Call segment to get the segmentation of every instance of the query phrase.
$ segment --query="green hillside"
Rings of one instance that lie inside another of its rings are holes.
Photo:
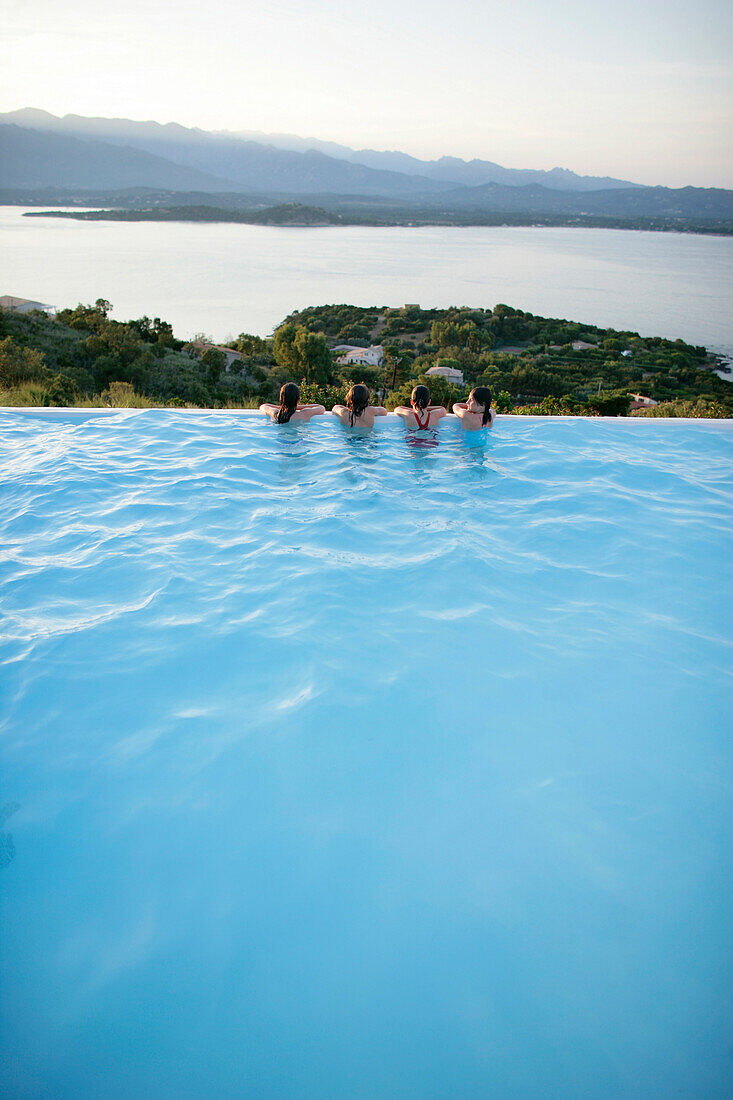
[[[417,381],[428,381],[435,401],[448,405],[465,397],[472,385],[491,385],[499,411],[613,415],[628,412],[630,393],[642,393],[659,403],[649,415],[733,416],[733,386],[713,373],[717,361],[702,347],[564,320],[544,318],[501,304],[491,309],[457,308],[425,310],[416,305],[398,308],[334,305],[315,307],[291,314],[268,339],[243,333],[228,346],[237,355],[203,342],[188,344],[176,339],[168,322],[144,317],[124,323],[110,319],[110,304],[101,298],[95,304],[62,311],[54,318],[39,312],[25,315],[0,310],[0,405],[82,405],[252,407],[274,398],[285,380],[302,381],[305,395],[328,406],[343,399],[350,382],[362,380],[381,393],[388,408],[404,401]],[[340,366],[331,348],[343,342],[363,346],[378,342],[384,347],[385,363],[382,367]],[[449,385],[442,377],[426,377],[426,371],[438,362],[463,372],[464,386]]]

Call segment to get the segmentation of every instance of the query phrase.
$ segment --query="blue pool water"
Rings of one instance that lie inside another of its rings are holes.
[[[443,422],[438,446],[417,446],[393,420],[366,437],[328,421],[282,429],[253,416],[150,411],[93,418],[0,413],[1,674],[2,1095],[62,1098],[374,1098],[719,1097],[731,1083],[730,587],[733,432],[721,424],[502,418],[487,440]]]

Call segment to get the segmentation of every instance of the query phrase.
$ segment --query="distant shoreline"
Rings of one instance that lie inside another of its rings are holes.
[[[733,236],[733,222],[711,224],[685,219],[651,218],[623,218],[587,215],[576,216],[496,213],[432,214],[427,211],[416,211],[401,215],[388,213],[369,215],[332,213],[322,208],[295,203],[288,203],[256,210],[235,210],[205,205],[155,207],[144,209],[109,208],[90,210],[49,209],[25,211],[23,217],[56,218],[86,221],[198,223],[240,224],[287,228],[369,227],[374,228],[475,227],[580,228],[615,229],[645,232],[659,232],[719,236]]]

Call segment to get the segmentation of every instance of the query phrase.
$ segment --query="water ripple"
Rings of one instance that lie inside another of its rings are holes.
[[[502,419],[487,440],[469,438],[447,422],[433,450],[411,449],[402,426],[391,421],[359,441],[328,421],[279,429],[259,418],[153,412],[68,422],[0,414],[2,663],[12,710],[5,726],[21,729],[29,702],[45,693],[60,714],[73,683],[95,684],[88,708],[95,714],[105,699],[116,699],[127,728],[97,735],[138,755],[155,752],[163,732],[197,722],[213,724],[211,745],[236,743],[237,737],[219,727],[239,720],[219,710],[222,697],[268,724],[355,698],[354,677],[384,686],[432,667],[440,678],[482,667],[495,683],[513,683],[529,661],[545,675],[571,653],[577,661],[600,652],[642,660],[653,640],[691,676],[700,670],[701,654],[722,666],[726,616],[709,582],[730,567],[727,540],[732,510],[731,433],[713,426]],[[160,693],[163,711],[140,722],[120,683],[123,676],[143,679],[143,691]],[[196,688],[188,706],[176,706],[187,686]]]

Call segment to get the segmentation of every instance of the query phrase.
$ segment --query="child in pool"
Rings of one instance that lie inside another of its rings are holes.
[[[373,428],[375,417],[386,415],[386,409],[380,406],[370,406],[370,391],[364,383],[352,385],[346,397],[346,406],[338,404],[333,407],[333,415],[337,417],[343,425],[352,427]]]
[[[496,415],[495,410],[491,407],[492,395],[491,388],[484,386],[480,386],[472,389],[466,402],[458,402],[453,405],[453,412],[460,418],[462,427],[467,430],[473,431],[492,426]]]
[[[430,404],[430,392],[426,385],[418,385],[413,390],[411,396],[411,407],[400,406],[395,409],[395,413],[403,419],[408,427],[420,429],[435,428],[439,420],[447,415],[447,410],[442,406],[434,406]]]
[[[282,386],[280,393],[280,406],[270,403],[263,403],[260,407],[260,411],[264,413],[277,423],[287,423],[291,421],[306,422],[314,415],[325,413],[324,406],[316,404],[299,405],[300,390],[296,383],[290,382]]]

